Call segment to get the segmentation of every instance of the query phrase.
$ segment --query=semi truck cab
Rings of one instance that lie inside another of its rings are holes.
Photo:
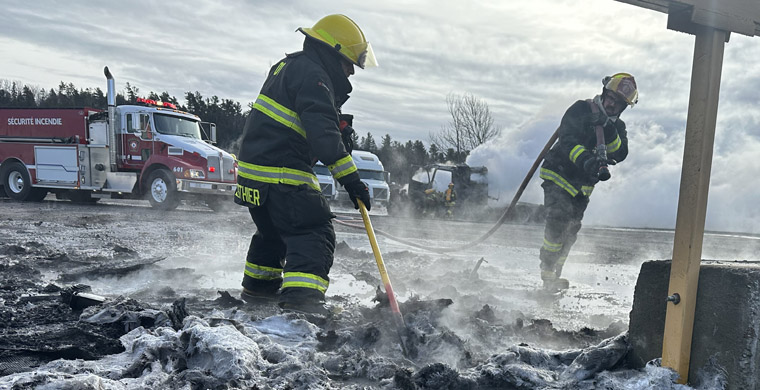
[[[352,158],[357,168],[360,178],[368,187],[371,201],[373,206],[378,205],[387,206],[388,204],[390,193],[388,182],[388,172],[385,171],[383,165],[378,156],[368,151],[354,150],[352,153]],[[338,196],[341,202],[351,202],[345,189],[340,188]]]
[[[328,167],[324,165],[320,160],[314,165],[313,170],[319,182],[322,193],[328,201],[336,201],[338,193],[337,189],[338,185],[336,180],[333,177]]]
[[[154,206],[172,208],[179,199],[192,197],[204,199],[211,208],[215,209],[223,199],[215,197],[221,193],[233,196],[236,186],[236,163],[232,155],[212,145],[215,140],[215,125],[209,124],[210,134],[204,137],[204,129],[198,116],[169,107],[163,103],[145,99],[137,99],[145,106],[135,105],[123,105],[116,108],[116,130],[119,153],[117,157],[117,166],[120,171],[132,171],[139,172],[142,179],[139,184]]]

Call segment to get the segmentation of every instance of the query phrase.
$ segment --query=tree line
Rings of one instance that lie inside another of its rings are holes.
[[[435,163],[463,163],[471,150],[499,135],[501,130],[494,125],[487,104],[474,96],[449,94],[446,99],[452,118],[451,122],[443,126],[439,133],[431,135],[429,148],[420,140],[402,142],[393,140],[389,134],[382,135],[379,144],[369,130],[364,137],[354,133],[356,149],[368,151],[377,154],[391,176],[392,181],[402,184],[409,181],[415,170],[409,167],[419,167]],[[251,103],[245,106],[231,99],[222,99],[215,95],[205,99],[198,91],[185,93],[183,102],[166,92],[157,93],[150,91],[145,97],[175,104],[178,109],[198,115],[204,121],[217,123],[217,145],[230,152],[237,154],[246,118],[250,111]],[[9,108],[73,108],[90,107],[98,109],[107,109],[107,98],[100,88],[77,88],[74,84],[61,82],[57,88],[43,88],[0,79],[0,107]],[[116,94],[116,105],[135,103],[137,98],[142,96],[138,88],[127,83],[125,88]]]

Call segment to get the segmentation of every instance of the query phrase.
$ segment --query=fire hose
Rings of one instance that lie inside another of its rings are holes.
[[[454,247],[433,247],[419,244],[393,235],[384,231],[375,229],[376,234],[407,245],[432,252],[444,254],[448,253],[461,251],[472,247],[483,242],[491,236],[513,213],[519,200],[538,167],[551,147],[558,138],[559,127],[552,135],[534,162],[526,175],[508,207],[504,211],[493,227],[477,239],[465,244]],[[335,219],[336,223],[358,229],[363,229],[363,226],[342,221]]]

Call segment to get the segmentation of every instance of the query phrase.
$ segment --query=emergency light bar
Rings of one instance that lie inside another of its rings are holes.
[[[137,103],[141,103],[149,105],[153,105],[156,106],[169,108],[173,109],[177,109],[176,105],[172,104],[173,103],[159,101],[137,97],[136,100]]]

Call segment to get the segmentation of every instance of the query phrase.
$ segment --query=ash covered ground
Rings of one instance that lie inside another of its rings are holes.
[[[281,312],[273,303],[247,304],[238,299],[245,256],[254,226],[245,210],[236,208],[220,213],[185,205],[170,213],[150,209],[147,202],[104,200],[95,205],[79,205],[48,198],[40,203],[19,203],[0,198],[0,389],[562,389],[721,389],[721,374],[707,369],[692,387],[673,384],[674,372],[653,364],[638,370],[626,367],[628,317],[640,264],[649,259],[670,259],[673,235],[670,231],[584,227],[565,268],[572,287],[559,296],[542,292],[538,275],[538,247],[542,240],[543,226],[505,224],[484,243],[464,251],[442,255],[403,245],[379,235],[379,245],[407,326],[399,333],[382,293],[377,291],[382,282],[365,232],[336,223],[337,247],[327,302],[334,314],[328,318]],[[371,218],[376,229],[428,246],[455,247],[477,238],[493,225],[486,223],[395,218],[377,214]],[[702,257],[723,260],[750,258],[760,248],[758,237],[729,234],[707,234]],[[355,224],[361,220],[354,210],[340,210],[339,219]],[[100,296],[106,301],[91,306]]]

